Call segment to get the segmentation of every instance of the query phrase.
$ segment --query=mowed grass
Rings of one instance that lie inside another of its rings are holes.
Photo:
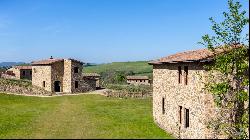
[[[0,138],[4,139],[5,138],[62,138],[67,139],[82,138],[174,138],[162,130],[153,122],[152,113],[152,99],[129,99],[109,98],[99,95],[89,95],[65,96],[46,98],[0,94]]]

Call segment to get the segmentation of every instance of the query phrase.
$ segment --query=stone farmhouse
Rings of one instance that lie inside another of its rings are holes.
[[[208,72],[203,68],[204,64],[210,63],[212,59],[213,53],[206,49],[199,49],[201,50],[190,51],[179,53],[171,55],[148,63],[153,66],[153,113],[154,121],[163,129],[171,133],[178,138],[214,138],[212,130],[208,129],[206,124],[210,119],[216,115],[216,108],[214,104],[212,94],[208,93],[204,90],[205,83]]]
[[[11,78],[12,75],[12,79],[25,79],[32,80],[32,67],[30,66],[13,66],[13,67],[9,69],[4,73],[6,74],[2,74],[7,78],[7,77]]]
[[[49,59],[37,61],[32,62],[32,85],[33,85],[44,88],[46,90],[52,92],[61,92],[68,93],[83,92],[93,90],[97,89],[96,88],[96,80],[87,80],[83,77],[82,73],[83,65],[84,63],[77,60],[71,59],[57,59],[51,58]]]
[[[151,80],[147,77],[149,76],[128,76],[126,77],[127,81],[127,84],[140,85],[150,85],[151,84]]]

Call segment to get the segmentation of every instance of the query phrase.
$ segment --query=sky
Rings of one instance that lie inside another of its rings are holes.
[[[52,56],[55,58],[71,58],[78,59],[84,62],[93,63],[103,63],[127,61],[147,61],[157,59],[172,54],[183,51],[199,49],[205,47],[197,43],[205,33],[212,34],[209,17],[213,17],[217,21],[222,20],[222,13],[227,10],[227,0],[0,0],[0,62],[30,62],[35,60],[46,59]],[[249,14],[249,0],[240,0],[243,7]]]

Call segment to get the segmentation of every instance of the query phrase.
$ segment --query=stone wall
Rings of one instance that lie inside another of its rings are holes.
[[[16,80],[4,79],[0,78],[0,92],[7,93],[25,94],[30,95],[44,95],[51,96],[52,94],[52,93],[41,88],[40,87],[32,86],[31,82],[26,81]]]
[[[55,84],[53,84],[57,81],[61,82],[60,83],[59,86],[60,84],[60,92],[63,92],[64,91],[63,87],[64,88],[63,84],[64,85],[63,81],[64,83],[64,77],[63,79],[64,73],[64,62],[62,61],[63,62],[58,62],[51,65],[51,86],[52,92],[55,92]]]
[[[93,91],[96,90],[96,80],[94,79],[85,79],[84,77],[84,79],[80,81],[80,86],[81,92]]]
[[[73,93],[76,92],[85,92],[87,87],[84,86],[86,86],[86,82],[82,81],[82,70],[83,66],[79,63],[74,61],[71,61],[71,75],[72,75],[71,79],[72,77],[71,82],[71,89]],[[76,68],[78,68],[78,73],[74,73],[74,68],[78,67]],[[75,82],[78,81],[78,88],[75,88]],[[89,84],[91,84],[90,82]],[[88,87],[88,84],[87,85]]]
[[[20,79],[21,78],[21,74],[19,69],[15,68],[11,68],[7,70],[8,73],[8,71],[13,73],[14,73],[14,74],[16,78],[16,79]]]
[[[47,65],[49,66],[32,66],[32,85],[40,87],[48,91],[52,92],[52,83],[51,78],[52,80],[51,75],[51,66]],[[43,87],[43,81],[45,81],[45,87]]]
[[[153,65],[153,112],[154,120],[160,127],[168,132],[172,133],[175,137],[180,138],[213,138],[211,130],[206,129],[207,123],[210,119],[210,118],[215,116],[215,107],[212,95],[204,91],[204,84],[206,72],[203,68],[203,66],[197,63],[184,63],[180,64],[175,64]],[[184,66],[188,66],[188,83],[186,86],[184,83]],[[185,128],[185,109],[189,109],[189,127]],[[181,82],[179,84],[178,75],[178,66],[181,66],[182,71]],[[164,111],[163,111],[163,99],[164,101]],[[182,107],[182,111],[180,112],[180,106]],[[180,115],[181,113],[181,123],[180,120]]]
[[[0,76],[0,78],[9,79],[18,79],[16,78],[18,77],[14,76],[8,74],[2,73]]]
[[[71,61],[72,60],[64,59],[64,70],[63,85],[63,92],[71,93],[72,92],[71,88],[71,84],[72,82],[71,83],[72,78],[70,77],[72,77],[71,64],[72,66]]]

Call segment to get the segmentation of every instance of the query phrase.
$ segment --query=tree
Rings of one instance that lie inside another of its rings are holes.
[[[249,46],[249,37],[247,32],[244,36],[243,31],[249,24],[249,19],[246,15],[246,10],[240,11],[242,6],[239,2],[235,2],[232,0],[228,0],[228,12],[223,12],[224,20],[218,24],[213,18],[208,18],[212,23],[212,29],[215,34],[213,35],[204,35],[201,42],[198,42],[205,46],[214,53],[213,63],[205,66],[210,72],[209,78],[209,82],[206,83],[206,88],[209,92],[213,94],[214,100],[220,110],[217,117],[211,121],[209,127],[213,127],[216,131],[214,131],[218,134],[224,133],[230,138],[248,138],[249,136],[249,91]],[[216,76],[211,73],[217,72]],[[222,49],[225,53],[221,53]]]

